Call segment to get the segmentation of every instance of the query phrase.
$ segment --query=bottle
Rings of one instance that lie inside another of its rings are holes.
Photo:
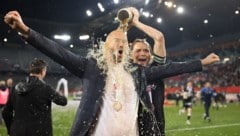
[[[133,17],[133,13],[129,10],[127,8],[123,8],[119,10],[117,14],[117,17],[119,21],[123,24],[129,23],[132,19]]]

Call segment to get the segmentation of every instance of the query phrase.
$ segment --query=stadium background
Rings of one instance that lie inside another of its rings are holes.
[[[118,22],[114,19],[118,10],[124,7],[133,6],[141,10],[141,21],[162,31],[166,38],[167,58],[167,62],[176,61],[183,61],[202,58],[206,56],[209,52],[214,52],[220,56],[221,62],[208,67],[204,67],[204,71],[191,74],[186,74],[165,79],[166,91],[166,98],[174,99],[174,93],[188,80],[194,81],[197,92],[206,80],[211,81],[218,92],[225,92],[227,97],[228,107],[213,112],[213,123],[209,124],[202,122],[202,117],[203,109],[199,103],[193,110],[193,121],[191,127],[184,124],[184,117],[177,114],[179,107],[175,107],[173,100],[166,101],[166,128],[168,135],[237,135],[240,131],[236,128],[240,125],[239,115],[240,107],[237,102],[236,94],[240,92],[240,19],[239,15],[240,5],[240,0],[210,0],[212,1],[204,0],[173,0],[169,1],[165,0],[150,0],[147,4],[147,0],[120,0],[117,5],[115,0],[108,0],[90,1],[84,0],[80,1],[76,0],[67,1],[45,0],[26,1],[22,0],[16,1],[11,0],[0,2],[0,81],[12,77],[15,84],[26,76],[29,62],[35,58],[41,58],[47,60],[49,65],[46,80],[50,84],[55,88],[62,77],[68,80],[69,100],[73,100],[73,94],[82,91],[81,86],[81,80],[67,71],[64,67],[56,63],[24,42],[16,33],[12,31],[4,24],[3,19],[4,15],[10,10],[18,10],[21,14],[25,23],[35,30],[56,41],[66,48],[80,55],[86,56],[88,50],[94,48],[104,41],[107,33],[117,27]],[[70,110],[64,108],[62,112],[59,108],[54,109],[54,121],[57,120],[54,126],[56,135],[67,135],[73,119],[78,101],[71,101],[75,107],[70,105]],[[128,35],[131,42],[135,37],[145,38],[149,38],[134,28],[129,31]],[[71,39],[67,41],[58,40],[53,38],[53,34],[67,34],[71,35]],[[83,41],[79,40],[79,35],[88,34],[90,38]],[[105,7],[105,12],[100,12],[96,3],[99,2]],[[180,15],[176,11],[179,6],[184,7],[184,12]],[[89,17],[85,15],[87,9],[93,10],[93,15]],[[0,135],[4,135],[5,130],[0,125]],[[171,2],[177,7],[170,7],[165,2]],[[145,11],[150,13],[148,17],[143,15]],[[159,16],[162,20],[161,24],[156,20]],[[66,128],[67,131],[60,131],[61,128]],[[67,111],[72,114],[66,115]],[[63,122],[59,121],[63,118]],[[149,39],[147,40],[152,43]]]

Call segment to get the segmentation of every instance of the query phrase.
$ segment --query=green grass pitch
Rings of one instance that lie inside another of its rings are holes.
[[[166,136],[240,136],[240,104],[235,103],[227,104],[227,107],[222,107],[217,110],[211,108],[210,111],[211,122],[204,121],[202,117],[203,115],[203,106],[201,105],[193,106],[193,110],[191,120],[191,125],[186,125],[186,113],[179,116],[179,112],[180,107],[172,106],[165,106],[166,130]],[[53,122],[53,130],[54,136],[69,136],[71,126],[75,116],[76,110],[79,104],[79,101],[69,101],[68,107],[53,106],[52,116]],[[0,125],[0,136],[7,136],[5,127]]]

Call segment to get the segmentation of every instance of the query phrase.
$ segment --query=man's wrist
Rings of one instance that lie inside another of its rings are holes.
[[[153,60],[158,63],[161,64],[165,64],[166,62],[166,57],[159,56],[155,54],[153,54]]]

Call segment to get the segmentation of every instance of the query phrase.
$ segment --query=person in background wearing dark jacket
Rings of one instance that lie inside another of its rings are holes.
[[[154,66],[161,65],[165,64],[166,59],[166,55],[165,40],[163,33],[158,30],[139,21],[139,17],[140,17],[139,13],[135,8],[129,7],[131,8],[127,8],[133,13],[133,18],[131,24],[129,25],[134,26],[149,36],[154,42],[153,46],[153,50],[149,43],[148,43],[146,39],[135,39],[131,45],[131,52],[132,58],[134,62],[145,67],[150,66]],[[162,79],[159,79],[155,81],[148,84],[146,91],[147,90],[150,97],[151,104],[153,105],[153,109],[157,122],[158,128],[159,126],[160,134],[158,135],[164,136],[165,134],[165,128],[164,105],[164,83]]]
[[[4,21],[13,29],[21,33],[25,40],[34,47],[45,54],[58,63],[64,66],[72,73],[82,79],[83,79],[83,93],[80,105],[77,111],[76,116],[71,129],[71,136],[85,136],[89,135],[100,136],[118,136],[127,135],[136,136],[157,135],[159,131],[155,116],[152,111],[149,97],[146,91],[146,83],[149,81],[154,81],[158,79],[165,78],[183,73],[201,71],[203,66],[208,65],[220,60],[218,56],[214,54],[210,54],[204,59],[180,63],[173,63],[162,66],[143,67],[139,65],[131,63],[129,60],[130,56],[129,55],[128,40],[125,31],[120,29],[114,30],[108,35],[104,44],[101,50],[92,52],[87,58],[76,54],[66,49],[62,46],[37,32],[33,30],[24,24],[20,15],[17,11],[9,11],[4,18]],[[147,123],[142,123],[142,119],[148,119]]]
[[[213,90],[211,83],[210,82],[206,82],[204,86],[201,90],[201,97],[203,101],[205,113],[204,114],[204,120],[207,120],[209,122],[211,121],[209,113],[209,110],[211,105],[214,92],[214,88]]]
[[[53,89],[50,85],[46,84],[43,80],[46,74],[47,68],[47,63],[40,59],[36,59],[31,62],[30,67],[30,74],[24,81],[20,82],[13,88],[8,101],[4,110],[3,111],[3,116],[7,129],[8,134],[12,136],[52,136],[52,127],[51,106],[52,101],[58,105],[66,106],[67,102],[67,97],[62,96]]]

